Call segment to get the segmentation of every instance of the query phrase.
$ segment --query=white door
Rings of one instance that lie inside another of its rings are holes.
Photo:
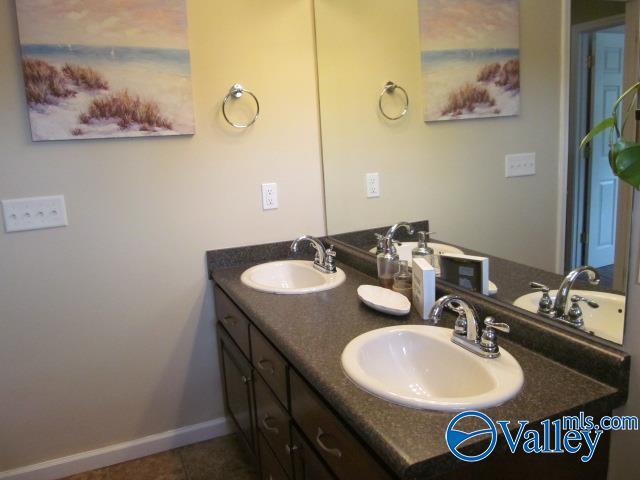
[[[613,264],[615,255],[618,179],[614,176],[609,163],[608,134],[597,136],[592,145],[589,173],[589,189],[587,254],[586,263],[594,267],[600,267]],[[624,33],[603,31],[594,34],[592,89],[592,127],[611,114],[613,105],[622,92],[624,56]]]

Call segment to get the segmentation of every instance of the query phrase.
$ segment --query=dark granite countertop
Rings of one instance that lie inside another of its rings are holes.
[[[237,267],[222,263],[211,270],[212,278],[234,301],[283,354],[296,370],[304,376],[363,441],[402,479],[445,472],[459,464],[449,452],[444,440],[444,432],[454,413],[417,410],[395,405],[366,393],[348,380],[341,368],[340,356],[348,342],[362,333],[379,328],[403,323],[418,324],[423,323],[414,311],[403,320],[375,312],[362,304],[355,293],[360,284],[376,284],[374,279],[346,265],[338,263],[347,275],[346,283],[332,290],[308,295],[274,295],[255,291],[241,284],[240,276],[249,263],[258,263],[258,258],[244,259],[245,266]],[[524,372],[525,384],[518,396],[504,405],[484,410],[493,419],[538,421],[576,411],[584,407],[596,407],[605,412],[616,405],[616,389],[577,372],[508,340],[502,340],[501,344],[518,360]],[[450,326],[452,318],[447,318],[443,326]]]

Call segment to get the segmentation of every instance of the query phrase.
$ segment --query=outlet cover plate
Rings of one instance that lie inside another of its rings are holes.
[[[278,192],[277,183],[263,183],[262,186],[262,206],[263,210],[270,210],[278,208]]]
[[[37,197],[13,199],[7,199],[1,201],[3,212],[5,229],[8,233],[13,232],[63,227],[68,225],[68,221],[64,196],[62,195]]]
[[[366,173],[366,190],[367,198],[375,198],[380,197],[380,180],[379,173]]]

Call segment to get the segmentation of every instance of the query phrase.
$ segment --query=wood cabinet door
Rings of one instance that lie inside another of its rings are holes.
[[[236,425],[237,429],[251,451],[255,452],[256,441],[254,419],[254,402],[252,384],[252,369],[251,365],[228,335],[222,326],[218,324],[219,347],[222,379],[224,390],[225,407],[228,414]]]

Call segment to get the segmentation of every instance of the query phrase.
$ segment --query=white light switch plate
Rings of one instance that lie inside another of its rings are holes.
[[[375,198],[380,197],[380,179],[378,173],[366,173],[366,193],[368,198]]]
[[[505,160],[505,177],[508,178],[512,177],[529,176],[536,174],[536,153],[523,153],[521,154],[516,154],[506,155]]]
[[[262,186],[262,204],[263,210],[269,210],[278,208],[278,189],[276,183],[263,183]]]
[[[3,210],[4,222],[6,232],[14,232],[30,230],[45,229],[57,227],[68,226],[68,221],[64,196],[59,195],[55,196],[39,197],[1,200]]]

